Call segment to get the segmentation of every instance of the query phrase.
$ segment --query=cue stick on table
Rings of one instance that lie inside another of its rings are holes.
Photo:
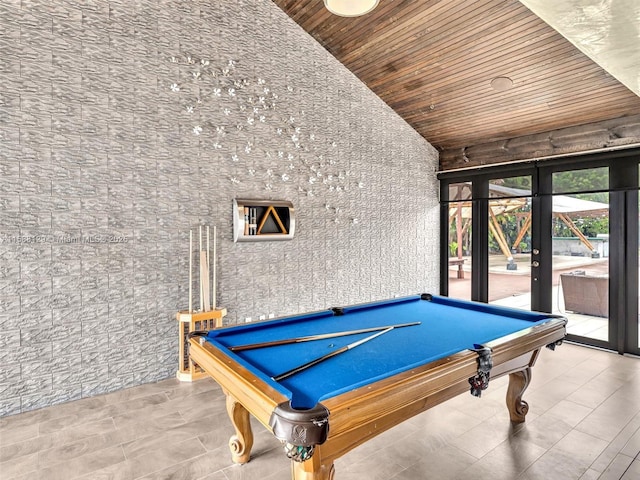
[[[269,341],[265,342],[235,346],[228,347],[230,351],[240,351],[290,344],[295,343],[299,343],[324,339],[378,331],[390,328],[399,328],[418,325],[422,322],[410,322],[412,323],[407,323],[368,328],[356,330],[335,332],[331,333],[313,335],[293,338]]]
[[[271,378],[275,381],[280,381],[309,368],[331,358],[363,344],[373,339],[394,329],[393,326],[370,336],[342,347],[336,350],[288,371]]]

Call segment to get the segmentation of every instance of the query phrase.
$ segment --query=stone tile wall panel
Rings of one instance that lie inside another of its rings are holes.
[[[438,286],[437,152],[269,0],[234,1],[120,0],[59,2],[15,0],[0,4],[0,83],[0,359],[0,417],[173,376],[178,365],[176,310],[187,308],[188,231],[202,225],[217,226],[217,304],[228,309],[227,323],[232,324],[270,314],[283,315],[433,290]],[[241,197],[291,200],[297,215],[296,237],[289,242],[233,243],[232,199]],[[248,83],[229,96],[227,83],[216,98],[211,89],[228,78]],[[195,79],[203,58],[218,76]],[[252,110],[260,96],[275,102],[276,108]],[[197,124],[205,130],[200,136],[193,133]]]

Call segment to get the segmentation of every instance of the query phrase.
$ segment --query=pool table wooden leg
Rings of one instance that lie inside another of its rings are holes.
[[[253,444],[253,435],[250,420],[250,415],[246,408],[228,393],[226,393],[226,405],[229,416],[237,434],[230,437],[229,445],[234,463],[243,464],[248,462]]]
[[[509,382],[506,399],[511,421],[515,423],[521,423],[525,421],[525,418],[529,408],[528,403],[522,399],[522,396],[529,384],[531,379],[531,368],[529,367],[522,370],[509,374]]]
[[[322,447],[316,447],[316,450],[313,456],[308,460],[304,462],[298,462],[292,461],[292,480],[333,480],[335,471],[333,462],[327,464],[322,462],[321,457],[322,459],[321,452],[317,450]]]

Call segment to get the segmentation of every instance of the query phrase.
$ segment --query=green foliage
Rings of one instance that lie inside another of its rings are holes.
[[[609,204],[609,182],[608,167],[598,168],[553,173],[553,194],[567,194],[574,198]],[[530,203],[527,203],[517,210],[498,215],[497,220],[509,247],[512,248],[526,217],[526,213],[530,211]],[[607,214],[599,216],[580,216],[569,214],[577,229],[587,237],[595,237],[599,234],[609,234],[609,219]],[[506,187],[532,191],[532,177],[528,175],[491,180],[492,183]],[[575,233],[559,218],[553,217],[553,237],[576,237]],[[531,249],[530,229],[515,248],[519,251],[525,252]],[[499,245],[492,233],[489,233],[489,249],[491,253],[502,253]],[[450,246],[450,252],[453,257],[457,248],[457,243],[453,242]],[[455,224],[451,224],[450,238],[455,238]],[[467,243],[469,231],[463,240]],[[595,193],[573,193],[582,191]]]
[[[530,191],[532,188],[532,177],[529,175],[525,175],[527,176],[512,177],[501,179],[500,185],[501,184],[506,187],[512,188],[516,188]]]
[[[496,217],[502,231],[509,247],[511,249],[520,232],[526,218],[524,214],[530,210],[530,206],[526,205],[514,212],[503,214]],[[529,251],[531,242],[530,229],[515,248],[521,251]],[[489,238],[489,251],[492,253],[502,253],[498,243],[490,231]],[[520,216],[515,214],[520,212]]]
[[[602,167],[600,168],[595,168],[557,172],[553,174],[553,193],[563,193],[585,191],[608,190],[609,186],[608,167]],[[608,193],[603,193],[603,200],[597,200],[591,197],[587,198],[594,201],[603,201],[608,203]],[[577,198],[581,198],[578,194]]]
[[[586,218],[574,218],[573,221],[576,227],[587,237],[595,237],[599,234],[605,234],[609,233],[609,220],[608,216],[600,216],[602,217]],[[553,225],[553,236],[567,238],[576,236],[566,224],[558,218],[554,218]]]

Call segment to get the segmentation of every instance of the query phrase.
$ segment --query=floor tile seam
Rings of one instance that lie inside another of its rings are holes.
[[[55,433],[70,428],[76,428],[88,423],[98,422],[107,419],[111,419],[115,426],[114,416],[114,412],[106,411],[103,413],[99,413],[98,409],[91,411],[83,411],[81,410],[72,414],[38,423],[38,435],[54,434]],[[71,423],[65,425],[60,428],[47,430],[43,430],[43,426],[53,421],[65,420],[63,419],[72,420]]]
[[[132,478],[132,480],[142,480],[150,476],[153,476],[158,473],[170,468],[188,464],[196,461],[200,458],[210,453],[211,451],[205,449],[203,453],[197,456],[189,458],[153,471],[151,472],[147,472],[142,475],[138,476]],[[210,471],[203,474],[197,477],[189,477],[189,480],[197,480],[219,472],[224,473],[223,469],[217,469],[219,470]],[[128,459],[125,461],[130,462],[135,460]]]
[[[615,457],[617,458],[621,456],[630,459],[627,466],[623,472],[622,472],[620,477],[619,480],[622,480],[625,476],[626,474],[633,465],[633,463],[637,460],[629,456],[620,453]],[[613,462],[614,461],[610,462],[613,463]]]
[[[545,450],[545,451],[536,461],[542,457],[550,452],[559,451],[564,454],[568,452],[566,452],[557,448],[557,445],[570,434],[575,430],[575,427],[570,430],[563,436]],[[521,474],[520,476],[524,475],[528,469],[532,467],[536,463],[534,462],[526,468]],[[591,469],[591,463],[589,467]],[[536,444],[534,445],[541,446]],[[583,433],[585,432],[580,432]]]
[[[124,451],[122,450],[121,445],[119,445],[122,455],[123,461],[105,466],[102,466],[96,469],[89,471],[76,475],[69,477],[68,476],[69,480],[84,480],[91,477],[87,476],[92,475],[97,471],[112,467],[118,465],[128,463],[124,455]],[[56,466],[54,465],[46,467],[44,470],[39,468],[35,471],[38,473],[38,478],[41,478],[42,471]],[[74,456],[72,460],[75,460],[81,457]],[[93,452],[90,452],[86,455],[100,451],[98,450]],[[107,448],[115,448],[115,445],[113,445]],[[134,480],[132,478],[126,480]],[[48,478],[47,476],[43,478]]]
[[[598,357],[600,352],[594,349],[588,349],[590,350],[589,354],[585,356],[582,360],[575,364],[571,369],[572,370],[579,368],[585,368],[589,371],[593,367],[594,361],[597,362],[597,359],[594,360],[594,357]],[[600,366],[598,362],[598,369],[597,373],[594,373],[591,379],[599,375],[609,367],[605,365]]]
[[[171,400],[168,396],[165,391],[159,391],[140,396],[128,397],[120,401],[111,403],[107,402],[99,408],[79,412],[83,415],[90,413],[94,410],[96,414],[99,410],[105,410],[104,416],[97,416],[94,420],[98,420],[110,417],[115,424],[115,417],[120,417],[135,412],[147,411],[149,409],[161,405],[167,405]],[[140,406],[137,408],[122,408],[122,406],[127,404],[127,403],[140,401],[146,397],[153,397],[156,396],[160,396],[165,397],[163,401],[147,405],[147,404]],[[120,392],[112,392],[115,394]],[[78,412],[74,412],[76,415]]]
[[[70,444],[65,444],[42,451],[36,452],[37,458],[37,471],[41,471],[68,463],[68,462],[77,460],[87,456],[97,454],[102,451],[108,449],[119,447],[122,452],[124,460],[127,460],[123,447],[122,443],[116,442],[112,442],[114,443],[104,445],[100,448],[86,452],[81,455],[74,455],[70,458],[65,459],[60,461],[56,463],[47,464],[46,466],[41,466],[40,461],[40,454],[47,451],[62,447]],[[104,434],[99,434],[97,436],[101,436]]]
[[[571,432],[578,432],[583,435],[586,435],[590,437],[595,440],[606,443],[606,445],[601,452],[598,453],[598,455],[601,455],[607,447],[608,447],[612,444],[613,440],[609,440],[603,439],[597,436],[590,433],[579,430],[577,428],[573,428]]]
[[[103,399],[101,394],[82,398],[49,406],[43,408],[47,409],[51,408],[50,414],[51,416],[38,422],[38,426],[44,423],[62,419],[74,415],[85,415],[100,411],[100,410],[109,408],[110,404]],[[80,405],[72,407],[71,403],[80,402]],[[41,409],[33,411],[36,412],[43,409]],[[24,413],[31,413],[28,411]]]
[[[582,380],[584,386],[585,385],[591,382],[596,378],[601,375],[610,367],[604,366],[596,372],[595,372],[590,375],[588,379]],[[589,362],[593,362],[592,358],[588,359],[575,366],[569,370],[562,373],[562,375],[569,374],[575,371],[576,369],[581,367],[586,364],[589,365]]]
[[[159,421],[164,417],[173,413],[181,413],[176,410],[162,411],[149,412],[149,409],[142,409],[145,411],[138,412],[136,411],[123,414],[117,414],[112,416],[116,429],[124,429],[141,422],[143,418],[142,414],[147,414],[147,421]],[[162,404],[152,405],[151,408],[159,407],[163,409],[166,407],[173,407],[162,402]],[[181,417],[185,423],[184,417]],[[132,418],[131,414],[135,414]]]
[[[556,381],[560,381],[564,384],[570,384],[576,387],[571,393],[572,393],[584,386],[587,383],[583,383],[569,379],[563,379],[561,378],[564,373],[562,373],[550,378],[543,383],[535,385],[528,385],[526,390],[524,394],[542,391],[549,388],[549,384]],[[535,375],[535,365],[531,370],[531,378],[533,379]]]
[[[123,449],[121,443],[119,445],[122,455],[123,460],[120,462],[111,464],[111,465],[100,467],[97,471],[121,465],[125,467],[131,463],[126,457]],[[88,477],[88,475],[94,475],[96,470],[90,472],[86,472],[80,475],[72,477],[68,480],[86,480]],[[129,477],[125,480],[134,480],[141,477]]]
[[[586,415],[575,425],[570,425],[568,422],[567,425],[571,426],[572,430],[574,429],[586,418],[596,409],[589,406],[584,405],[573,400],[569,400],[568,398],[564,398],[558,402],[552,407],[546,410],[544,414],[555,418],[559,420],[565,421],[564,417],[553,412],[553,409],[563,402],[570,404],[569,406],[576,407],[582,407],[591,411]]]
[[[631,458],[630,454],[623,453],[623,451],[636,433],[640,431],[640,426],[638,426],[631,434],[627,434],[625,440],[622,440],[623,444],[621,446],[618,440],[623,433],[624,429],[610,442],[605,450],[609,449],[614,453],[611,458],[611,461],[606,465],[605,470],[609,467],[616,457],[620,455],[625,456]],[[640,454],[640,449],[636,455],[636,457]],[[603,455],[601,454],[596,461]],[[595,469],[593,470],[599,471],[599,469]]]
[[[220,472],[227,478],[228,478],[225,472],[225,469],[238,465],[232,462],[231,465],[221,468],[217,470],[207,472],[200,476],[199,477],[190,479],[191,480],[197,480],[201,478],[205,478],[210,475]],[[185,460],[189,462],[194,462],[200,457],[204,457],[210,454],[215,450],[208,450],[202,443],[199,437],[198,438],[204,450],[204,451],[201,455]],[[230,451],[229,454],[230,456]]]
[[[0,463],[0,472],[4,471],[3,470],[3,464],[5,468],[7,465],[11,460],[8,460],[10,461]],[[35,466],[31,468],[33,469],[31,470],[30,470],[26,473],[37,473],[38,471],[37,467]],[[20,478],[15,476],[10,476],[8,480],[10,480],[14,478]],[[0,480],[6,480],[2,477],[0,477]],[[33,453],[29,455],[38,455],[34,453]],[[36,461],[37,463],[37,459],[36,457]]]
[[[55,431],[49,433],[39,434],[38,437],[52,436],[50,437],[54,443],[58,443],[56,446],[39,450],[33,453],[38,453],[55,448],[59,448],[67,445],[71,445],[99,436],[110,435],[114,433],[117,429],[112,417],[104,417],[106,418],[97,421],[97,422],[108,419],[112,429],[76,437],[71,439],[63,443],[60,443],[61,439],[55,437],[61,435],[62,435],[65,430],[75,429],[80,427],[78,425],[74,425]],[[96,423],[94,422],[86,422],[89,423]]]
[[[535,462],[531,463],[525,470],[518,475],[515,480],[518,480],[522,478],[526,479],[530,478],[527,475],[527,471],[534,466],[536,462],[540,460],[544,456],[551,452],[560,452],[564,456],[569,456],[568,452],[561,450],[557,450],[556,446],[560,441],[566,437],[567,436],[563,437],[546,450],[541,456],[537,458]],[[587,470],[592,469],[591,464],[592,466],[593,462],[585,469]],[[599,470],[594,470],[598,472]]]
[[[595,471],[600,472],[600,476],[607,470],[619,456],[623,456],[628,457],[628,456],[621,453],[621,449],[618,449],[616,453],[613,456],[611,460],[606,466],[603,472],[593,466],[597,463],[597,462],[601,456],[612,443],[612,441],[607,443],[607,446],[596,457],[588,466],[588,469],[592,469]],[[629,465],[634,461],[632,460]],[[593,438],[598,438],[597,436]]]
[[[392,477],[389,478],[389,480],[392,480],[399,477],[402,473],[408,470],[412,467],[418,463],[419,462],[417,462],[408,467],[404,468],[400,470]]]
[[[593,411],[592,413],[575,426],[573,429],[578,431],[582,433],[590,435],[602,441],[604,441],[608,444],[612,444],[616,439],[622,430],[622,428],[617,430],[616,435],[612,438],[605,438],[602,436],[598,436],[594,435],[585,429],[583,425],[587,420],[589,416],[593,414]],[[628,419],[623,422],[624,423],[623,427],[632,419]]]
[[[630,434],[628,438],[623,446],[620,450],[621,452],[625,450],[630,443],[634,438],[636,435],[640,435],[640,426],[638,426],[634,432]],[[640,447],[636,453],[635,451],[635,455],[634,458],[637,459],[640,457]]]
[[[148,424],[149,420],[140,419],[136,419],[136,421],[126,422],[120,422],[120,426],[116,421],[114,417],[111,417],[114,425],[114,431],[116,432],[120,431],[121,432],[131,428],[135,428],[136,424],[143,423]],[[178,425],[183,425],[189,422],[185,417],[181,411],[177,410],[170,413],[152,419],[157,422],[163,421],[167,417],[176,413],[182,423]],[[123,442],[124,443],[128,443],[131,441],[135,441],[141,438],[145,438],[150,435],[154,435],[154,433],[150,433],[150,434],[137,438]],[[165,432],[171,429],[161,428],[161,431]]]
[[[186,434],[185,436],[179,443],[186,441],[192,438],[197,438],[200,443],[206,451],[208,451],[204,446],[200,438],[203,435],[210,432],[201,432],[194,434],[191,432],[179,431],[180,428],[185,426],[188,422],[185,421],[185,423],[170,427],[172,428],[164,429],[159,432],[152,432],[146,435],[121,443],[121,445],[136,443],[145,443],[150,440],[153,440],[160,437],[169,437],[182,434]],[[127,456],[128,459],[132,460],[140,456],[142,454],[138,454],[134,456]],[[180,417],[184,420],[184,417]]]
[[[192,437],[197,439],[204,451],[200,454],[171,464],[143,474],[135,477],[134,476],[132,480],[142,479],[151,475],[156,474],[174,466],[182,464],[186,462],[192,462],[199,457],[210,453],[210,451],[206,449],[198,437]],[[132,463],[137,461],[138,456],[132,458],[128,458],[124,450],[123,444],[120,444],[121,449],[126,462]],[[191,439],[189,438],[178,443],[183,443]],[[208,472],[207,475],[208,475],[215,472]],[[195,480],[194,478],[189,480]]]
[[[39,434],[36,430],[29,438],[24,438],[17,440],[13,440],[12,433],[11,430],[15,429],[8,429],[4,430],[0,428],[0,449],[6,447],[27,441],[33,440],[39,436]],[[10,437],[12,437],[10,440],[5,440]],[[37,430],[37,427],[33,427],[33,428]],[[20,428],[27,428],[25,427],[17,427]]]
[[[21,452],[18,454],[4,460],[0,460],[0,467],[5,463],[11,462],[26,456],[32,455],[36,455],[42,450],[31,451]],[[21,444],[21,443],[30,441],[33,439],[28,439],[30,440],[25,440],[20,442],[16,442],[12,444],[4,445],[0,446],[0,450],[13,446]],[[1,472],[1,467],[0,470]]]
[[[155,470],[134,476],[131,477],[131,480],[140,480],[151,475],[157,474],[158,473],[165,469],[178,464],[173,464],[167,467],[159,468]],[[122,449],[125,460],[123,463],[128,464],[132,464],[136,461],[135,459],[131,459],[127,457],[123,447],[121,443],[121,449]]]
[[[591,410],[593,411],[583,419],[576,425],[572,428],[588,435],[588,432],[585,432],[579,428],[587,419],[587,418],[595,413],[598,408],[599,408],[617,392],[622,386],[612,392],[595,407]],[[615,441],[615,437],[612,439],[608,439],[599,437],[595,437],[601,440],[605,441],[609,444]],[[638,413],[636,413],[624,423],[626,425],[635,418]]]
[[[492,452],[498,449],[502,445],[506,442],[511,441],[509,440],[515,439],[522,430],[519,430],[516,432],[509,433],[508,437],[499,444],[479,458],[474,464],[480,461]],[[537,461],[551,449],[547,449],[533,442],[530,442],[525,439],[520,439],[520,440],[545,450],[542,454],[538,456],[525,467],[519,475],[521,475]]]
[[[199,443],[202,447],[204,451],[205,452],[201,455],[205,455],[214,450],[209,450],[204,443],[201,438],[201,435],[196,435],[196,437]],[[197,458],[196,456],[195,458]],[[213,473],[212,471],[211,473]]]
[[[130,451],[124,447],[134,443],[139,443],[146,444],[149,439],[157,438],[158,434],[161,436],[166,436],[170,430],[163,430],[160,432],[154,432],[147,435],[123,442],[122,441],[119,445],[123,451],[124,457],[126,460],[131,462],[138,461],[141,457],[145,457],[148,453],[148,447],[144,446],[142,449],[138,449],[133,451]],[[187,439],[183,439],[178,443],[181,443],[188,440],[190,438],[185,438]]]

